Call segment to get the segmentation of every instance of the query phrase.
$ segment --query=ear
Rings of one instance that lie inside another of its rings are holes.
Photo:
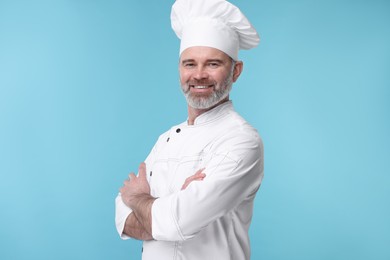
[[[243,70],[243,62],[241,61],[237,61],[236,60],[235,65],[233,72],[233,82],[237,82],[236,81],[239,77],[241,73]]]

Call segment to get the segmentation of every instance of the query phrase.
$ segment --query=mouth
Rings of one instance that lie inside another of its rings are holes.
[[[192,86],[192,88],[199,89],[206,89],[210,87],[211,86]]]
[[[189,84],[190,88],[202,90],[202,89],[206,89],[214,87],[214,85],[190,85]]]

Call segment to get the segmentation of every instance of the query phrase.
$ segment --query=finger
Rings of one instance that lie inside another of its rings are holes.
[[[186,178],[185,182],[191,182],[191,181],[203,179],[206,175],[205,174],[198,171],[198,172],[191,176],[187,178]]]
[[[138,173],[139,177],[147,179],[146,178],[146,165],[143,161],[139,166],[139,171]]]
[[[191,183],[194,181],[201,181],[205,178],[197,178],[195,179],[190,179],[186,180],[184,184],[182,186],[181,190],[182,190],[186,189],[189,185]]]
[[[203,176],[199,176],[193,179],[192,181],[196,181],[203,180],[205,178],[205,174],[204,176],[202,175]]]
[[[202,173],[201,174],[195,175],[193,175],[187,178],[182,186],[182,190],[186,188],[192,181],[202,181],[205,177],[206,175]]]
[[[202,178],[206,177],[206,174],[204,173],[197,173],[197,174],[193,176],[196,178]]]
[[[195,174],[195,175],[198,174],[202,173],[205,169],[206,168],[202,168],[198,170]]]
[[[130,181],[135,178],[136,178],[136,175],[134,173],[130,173],[128,177],[129,181]]]
[[[197,175],[193,175],[191,176],[187,178],[186,178],[185,182],[190,182],[198,178],[198,176]]]
[[[198,172],[197,173],[189,177],[189,179],[193,180],[197,180],[202,179],[206,177],[206,174]]]
[[[184,190],[185,190],[190,183],[191,182],[186,180],[183,185],[182,187],[181,185],[181,189]]]
[[[189,183],[193,182],[192,181],[195,177],[194,176],[196,175],[192,175],[192,176],[186,178],[184,184],[183,184],[181,189],[183,190],[184,189],[189,185]]]

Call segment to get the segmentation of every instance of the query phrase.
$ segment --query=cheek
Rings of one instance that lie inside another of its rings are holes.
[[[181,75],[179,79],[180,81],[180,85],[182,89],[186,89],[186,86],[188,81],[182,76]]]
[[[227,76],[228,75],[226,75],[222,73],[213,73],[215,74],[211,74],[210,77],[212,79],[216,82],[221,83],[223,83],[225,80]]]
[[[189,73],[181,72],[180,73],[180,83],[183,84],[187,83],[191,78],[190,74]]]

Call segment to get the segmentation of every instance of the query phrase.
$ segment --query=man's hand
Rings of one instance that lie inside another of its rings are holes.
[[[121,197],[124,203],[133,210],[134,215],[144,229],[147,234],[152,234],[152,228],[151,209],[155,198],[150,195],[150,187],[148,182],[146,178],[146,167],[145,163],[141,163],[139,167],[139,171],[138,178],[134,173],[130,173],[129,179],[124,182],[124,186],[120,189]],[[131,229],[131,222],[129,222],[130,226]],[[127,220],[126,223],[127,226]]]
[[[134,173],[130,173],[128,180],[124,181],[124,186],[120,189],[121,197],[124,203],[133,210],[125,222],[124,233],[134,238],[144,240],[149,240],[153,239],[152,235],[152,229],[151,208],[155,198],[150,195],[150,187],[146,177],[146,167],[145,163],[141,163],[139,167],[138,177]],[[182,186],[182,190],[186,189],[191,182],[203,180],[206,176],[203,172],[204,168],[199,170],[193,175],[187,178]]]
[[[139,173],[137,177],[134,173],[130,173],[128,179],[124,181],[124,185],[120,190],[121,196],[123,201],[128,207],[132,208],[136,206],[139,197],[145,195],[150,195],[150,187],[148,182],[146,178],[146,167],[145,163],[141,163],[139,167]]]
[[[206,168],[201,168],[203,169],[198,170],[195,174],[187,178],[182,186],[181,190],[183,190],[187,188],[189,184],[193,181],[199,181],[203,180],[206,176],[207,175],[203,173],[203,170]]]

